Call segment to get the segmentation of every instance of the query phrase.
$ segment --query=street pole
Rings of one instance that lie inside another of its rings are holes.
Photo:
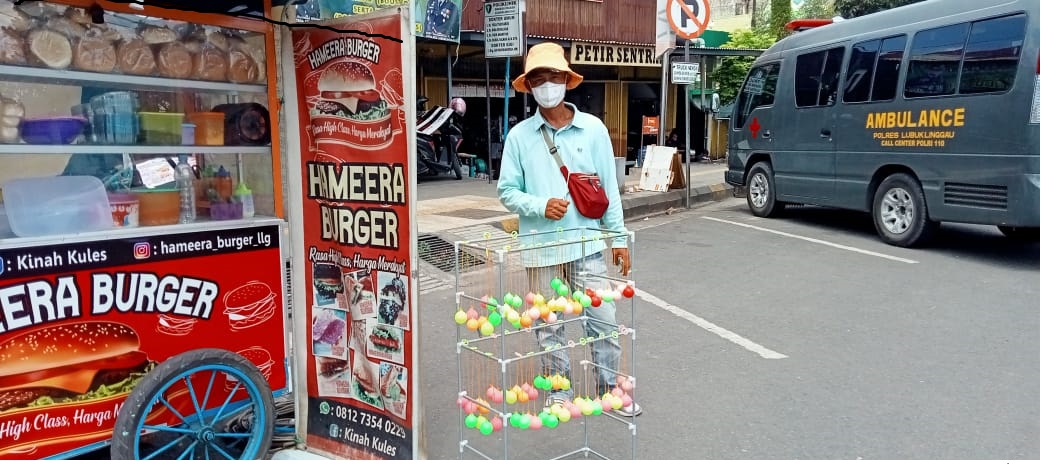
[[[487,170],[488,184],[491,184],[493,175],[492,152],[492,145],[491,134],[492,130],[491,109],[491,100],[490,65],[490,59],[485,58],[485,98],[486,120],[485,129],[487,144]]]
[[[662,56],[662,71],[659,119],[659,128],[657,140],[659,146],[664,146],[665,142],[666,112],[668,101],[669,71],[670,63],[670,58],[675,47],[665,50]],[[641,135],[641,146],[638,150],[638,155],[640,149],[643,148],[643,135]]]
[[[690,151],[691,141],[690,134],[691,124],[690,120],[691,108],[691,90],[694,83],[688,83],[685,88],[685,146],[685,151],[684,155],[686,171],[685,175],[686,179],[685,205],[686,209],[690,209],[690,196],[691,192],[690,171]],[[684,51],[684,63],[690,63],[690,40],[685,40]]]

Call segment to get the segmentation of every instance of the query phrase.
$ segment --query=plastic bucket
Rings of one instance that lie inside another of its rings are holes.
[[[135,195],[127,194],[111,194],[108,196],[114,224],[115,227],[135,227],[139,226],[139,207],[140,203]]]

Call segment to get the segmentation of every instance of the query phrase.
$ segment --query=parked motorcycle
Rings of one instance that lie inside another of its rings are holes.
[[[417,177],[434,177],[450,172],[454,174],[457,179],[462,180],[462,167],[457,151],[462,139],[462,130],[453,118],[454,111],[449,108],[437,106],[423,112],[417,119]],[[419,109],[424,106],[426,98],[419,98]]]

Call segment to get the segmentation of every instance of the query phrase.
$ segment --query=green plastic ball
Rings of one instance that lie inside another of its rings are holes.
[[[603,406],[601,402],[597,400],[593,400],[592,405],[593,410],[592,414],[596,416],[597,415],[601,415],[603,411]]]
[[[542,419],[543,425],[544,425],[550,428],[556,428],[559,424],[559,420],[555,415],[549,414],[544,418]]]
[[[515,308],[519,308],[523,305],[524,301],[523,298],[518,295],[514,295],[512,306]]]
[[[514,294],[510,292],[507,292],[504,296],[503,301],[504,303],[509,304],[513,301],[513,298]]]
[[[477,416],[473,414],[469,414],[465,419],[465,424],[467,428],[474,428],[477,426],[478,420]]]
[[[570,292],[570,288],[566,285],[562,285],[556,289],[557,292],[559,296],[567,296]]]
[[[491,312],[488,316],[488,322],[490,322],[493,327],[500,325],[502,322],[502,316],[497,312]]]
[[[533,380],[532,385],[537,388],[540,389],[546,389],[542,387],[544,385],[546,380],[544,376],[540,375],[537,375]]]
[[[557,289],[563,285],[563,281],[559,278],[553,278],[550,283],[551,287],[552,288],[556,290]]]
[[[520,417],[519,413],[515,412],[511,414],[509,418],[509,422],[510,426],[515,427],[519,427],[518,423]]]
[[[519,329],[522,328],[519,318],[510,322],[511,326],[515,328],[515,329]]]
[[[494,298],[492,297],[488,299],[487,310],[492,311],[496,310],[496,309],[498,305],[498,301]]]
[[[572,298],[577,301],[581,301],[581,299],[584,295],[584,293],[583,292],[579,290],[575,290],[572,294]]]
[[[614,300],[614,294],[611,292],[606,292],[602,297],[602,299],[606,302],[610,302]]]
[[[580,304],[585,308],[590,307],[592,304],[592,299],[587,295],[583,295],[580,301]]]
[[[493,431],[494,428],[492,423],[490,421],[482,422],[478,428],[482,435],[490,435]]]

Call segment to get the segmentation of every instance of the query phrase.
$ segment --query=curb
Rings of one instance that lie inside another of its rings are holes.
[[[638,219],[656,214],[661,214],[685,207],[684,192],[682,188],[665,192],[635,192],[622,200],[625,221]],[[693,206],[697,203],[716,201],[721,201],[732,197],[732,187],[726,183],[716,183],[716,184],[692,186],[691,193],[691,201]],[[491,221],[486,224],[509,233],[516,231],[519,227],[518,218],[513,218]]]

